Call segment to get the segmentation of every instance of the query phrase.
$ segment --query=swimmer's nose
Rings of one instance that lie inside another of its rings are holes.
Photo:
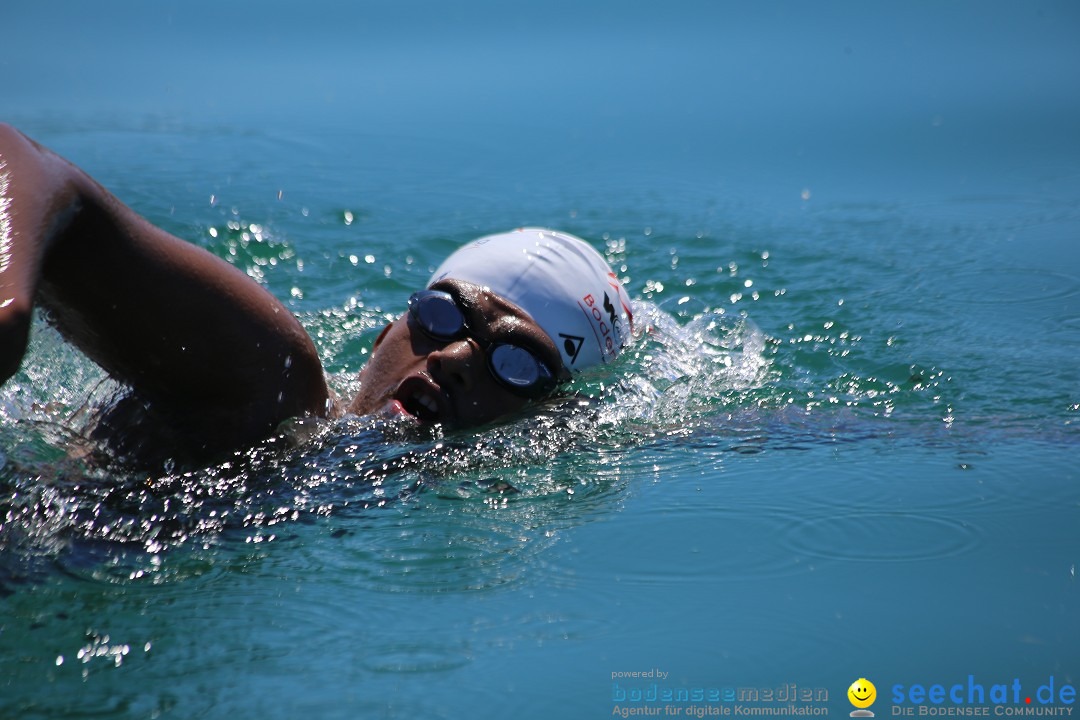
[[[481,379],[480,373],[486,372],[483,352],[470,337],[449,343],[439,350],[429,353],[427,357],[427,370],[444,390],[471,392],[477,388]]]

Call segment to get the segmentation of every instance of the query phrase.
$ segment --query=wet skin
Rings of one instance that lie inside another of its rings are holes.
[[[466,427],[484,424],[521,409],[528,401],[511,392],[494,378],[489,370],[486,354],[474,338],[515,344],[533,351],[559,379],[568,379],[559,351],[529,315],[515,305],[476,285],[449,279],[435,284],[432,288],[450,293],[464,312],[469,334],[459,340],[443,341],[430,337],[414,324],[407,312],[384,329],[376,341],[372,355],[360,374],[361,388],[347,409],[354,414],[386,413],[406,414],[423,424],[439,423],[452,427]]]

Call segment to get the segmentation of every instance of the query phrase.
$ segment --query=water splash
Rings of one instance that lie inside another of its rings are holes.
[[[632,350],[614,389],[608,393],[612,401],[603,414],[605,421],[614,424],[634,421],[657,428],[685,426],[697,419],[743,403],[770,381],[772,363],[767,338],[753,322],[745,317],[728,314],[721,310],[699,312],[684,326],[653,302],[636,303],[635,314],[644,329],[642,336]]]

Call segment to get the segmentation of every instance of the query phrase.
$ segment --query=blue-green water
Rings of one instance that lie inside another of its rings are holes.
[[[202,472],[134,475],[88,467],[67,454],[90,406],[115,389],[41,321],[20,376],[0,391],[0,714],[4,717],[610,717],[625,688],[825,687],[830,716],[850,712],[845,690],[859,676],[878,685],[877,716],[892,714],[892,685],[1021,682],[1025,688],[1079,683],[1080,370],[1080,13],[1069,3],[957,3],[946,6],[635,4],[331,4],[37,5],[16,1],[0,12],[0,116],[76,162],[150,220],[232,261],[290,305],[314,337],[336,388],[346,393],[380,326],[453,247],[480,234],[526,224],[559,227],[591,240],[626,278],[644,332],[621,364],[578,385],[600,402],[556,404],[477,432],[420,435],[365,419],[292,425],[284,437]],[[652,668],[671,674],[664,680],[611,677]]]

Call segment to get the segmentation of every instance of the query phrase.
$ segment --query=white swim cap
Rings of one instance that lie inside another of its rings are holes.
[[[559,349],[567,369],[576,372],[613,360],[630,341],[632,332],[632,315],[628,296],[604,258],[585,241],[566,233],[540,228],[523,228],[509,232],[482,237],[458,249],[441,264],[429,281],[429,285],[448,278],[483,286],[527,312]]]

